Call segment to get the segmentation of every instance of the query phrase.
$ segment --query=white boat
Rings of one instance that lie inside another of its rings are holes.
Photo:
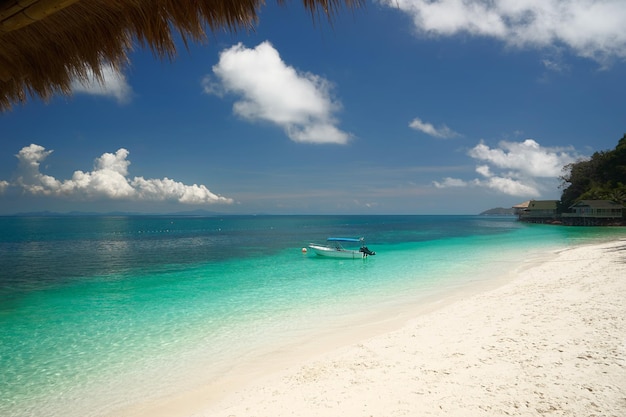
[[[317,255],[321,256],[337,258],[348,258],[357,259],[365,258],[370,255],[375,255],[375,253],[365,246],[364,238],[342,238],[332,237],[327,239],[327,245],[317,244],[309,244],[309,248],[314,251]],[[343,245],[350,246],[348,245],[358,246],[358,249],[344,248]]]

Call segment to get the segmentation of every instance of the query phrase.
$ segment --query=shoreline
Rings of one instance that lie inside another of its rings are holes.
[[[395,317],[377,317],[381,320],[349,334],[325,335],[312,346],[287,346],[249,364],[236,367],[237,378],[224,378],[200,389],[127,409],[124,416],[208,417],[297,415],[301,416],[480,415],[488,416],[500,414],[533,415],[548,413],[560,415],[626,415],[626,344],[626,305],[626,281],[619,278],[626,275],[626,240],[617,238],[611,241],[567,248],[539,258],[493,281],[481,282],[442,299],[418,306]]]

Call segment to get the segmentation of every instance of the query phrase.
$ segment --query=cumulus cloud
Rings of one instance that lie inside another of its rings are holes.
[[[110,199],[144,201],[176,201],[187,204],[207,204],[222,203],[231,204],[233,200],[213,193],[203,185],[186,185],[168,178],[160,179],[146,179],[142,177],[129,178],[128,173],[128,168],[131,162],[127,159],[130,152],[122,148],[113,153],[105,153],[96,159],[93,170],[89,172],[75,171],[69,180],[59,180],[40,171],[40,165],[52,152],[39,145],[33,144],[21,149],[16,156],[19,161],[17,176],[14,184],[6,183],[4,187],[15,186],[30,194],[37,195],[66,197],[89,200],[104,199]]]
[[[626,19],[626,5],[623,0],[504,0],[494,1],[472,0],[379,0],[380,4],[399,9],[411,17],[418,32],[436,36],[449,36],[460,34],[495,38],[509,46],[521,48],[548,48],[565,46],[579,56],[602,62],[615,57],[622,59],[626,58],[626,33],[623,29],[623,23]]]
[[[466,181],[459,179],[449,177],[445,177],[441,182],[435,181],[432,183],[438,188],[460,187],[465,187],[469,184]]]
[[[131,101],[133,93],[131,86],[128,83],[125,75],[118,71],[110,65],[106,65],[101,68],[102,76],[101,80],[90,70],[85,80],[74,79],[71,84],[71,88],[74,93],[81,93],[101,96],[113,98],[120,104],[125,104]]]
[[[533,198],[540,196],[546,185],[560,175],[564,166],[575,161],[581,157],[570,147],[543,147],[533,139],[528,139],[522,142],[501,141],[497,148],[491,148],[482,141],[474,147],[468,151],[468,155],[480,163],[476,167],[476,171],[481,177],[468,181],[446,177],[442,182],[434,182],[433,185],[438,188],[474,186],[488,188],[508,195]]]
[[[492,177],[484,181],[475,180],[475,184],[479,186],[483,186],[508,195],[515,196],[523,196],[533,198],[539,197],[541,193],[536,182],[530,180],[529,183],[525,183],[520,180],[508,177]]]
[[[51,195],[53,190],[60,188],[60,182],[53,177],[40,173],[40,163],[45,160],[52,152],[46,150],[41,146],[32,143],[30,146],[22,148],[16,157],[19,159],[18,171],[19,175],[15,183],[27,192],[33,194]]]
[[[490,148],[482,142],[481,142],[469,151],[469,156],[475,159],[485,162],[498,168],[514,170],[530,177],[556,177],[560,175],[564,165],[576,161],[572,154],[573,148],[569,147],[565,148],[547,148],[543,147],[533,139],[528,139],[522,142],[513,142],[503,141],[499,143],[499,148]]]
[[[422,121],[420,118],[415,118],[409,123],[409,127],[416,130],[420,131],[434,137],[439,138],[451,138],[460,137],[461,135],[451,129],[447,126],[443,125],[437,128],[433,124]]]
[[[268,42],[264,42],[252,49],[246,48],[240,43],[220,53],[219,61],[212,69],[214,74],[204,77],[203,84],[205,93],[218,95],[233,94],[240,98],[233,105],[234,113],[245,119],[252,121],[267,121],[282,127],[290,139],[297,142],[346,144],[351,136],[337,127],[337,121],[334,115],[341,107],[340,103],[332,98],[331,85],[326,79],[314,74],[300,72],[284,63],[277,50]]]

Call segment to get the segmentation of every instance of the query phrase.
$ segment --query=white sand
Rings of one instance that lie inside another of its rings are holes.
[[[414,317],[402,325],[395,320],[381,321],[354,338],[360,332],[315,341],[310,346],[274,352],[255,364],[242,364],[241,368],[210,386],[147,404],[138,404],[116,415],[132,417],[297,417],[490,416],[626,416],[626,244],[623,240],[570,249],[514,272],[499,288],[470,293],[428,310],[421,306],[403,313],[402,317]]]
[[[215,396],[198,392],[194,401],[205,401],[203,408],[187,403],[186,410],[195,416],[252,417],[309,416],[486,416],[513,415],[540,416],[626,416],[626,240],[566,250],[550,260],[518,272],[518,276],[500,288],[464,298],[431,312],[417,316],[400,329],[363,340],[359,343],[326,352],[297,365],[253,380],[215,401]],[[172,409],[164,414],[179,414]]]

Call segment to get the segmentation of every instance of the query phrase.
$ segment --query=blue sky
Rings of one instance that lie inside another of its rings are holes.
[[[58,96],[46,103],[35,97],[0,116],[0,214],[36,211],[96,211],[171,212],[201,209],[222,213],[321,214],[473,214],[492,207],[509,206],[530,199],[557,199],[560,195],[558,178],[564,165],[599,151],[613,148],[626,131],[626,31],[626,4],[622,0],[466,1],[378,0],[356,10],[340,10],[330,25],[323,16],[313,20],[296,0],[279,7],[272,1],[262,8],[256,30],[210,33],[206,43],[182,47],[174,62],[158,61],[150,51],[136,48],[122,74],[109,71],[104,85],[76,83],[72,96]]]

